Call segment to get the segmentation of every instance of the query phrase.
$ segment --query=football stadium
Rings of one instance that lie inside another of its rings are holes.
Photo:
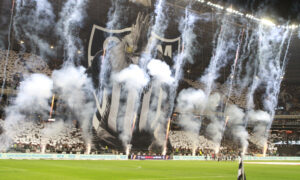
[[[0,0],[0,180],[33,180],[37,179],[88,180],[98,179],[109,180],[212,180],[217,179],[292,180],[300,178],[300,1],[293,0],[109,0]]]

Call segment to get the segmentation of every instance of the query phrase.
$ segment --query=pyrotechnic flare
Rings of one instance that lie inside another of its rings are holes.
[[[49,121],[52,120],[53,120],[52,117],[53,107],[54,107],[55,93],[52,97],[51,105],[49,117]]]
[[[86,151],[85,154],[89,155],[91,151],[91,143],[87,143],[86,147]]]
[[[241,31],[240,36],[237,49],[236,52],[236,53],[233,65],[232,66],[231,74],[229,76],[229,80],[228,78],[229,83],[228,94],[227,92],[227,97],[224,108],[223,113],[225,114],[226,109],[228,104],[228,102],[231,96],[232,90],[233,82],[235,75],[236,65],[239,58],[240,47],[241,47],[243,41],[244,29],[242,29],[242,33]],[[225,118],[224,127],[222,131],[222,136],[223,136],[226,129],[227,124],[229,119],[229,116],[226,116],[224,115]]]
[[[236,52],[236,53],[235,57],[234,62],[231,68],[232,68],[231,73],[229,76],[229,86],[228,90],[227,97],[224,108],[225,111],[226,108],[232,92],[233,81],[235,76],[235,74],[237,62],[239,58],[240,48],[242,45],[244,33],[244,29],[242,29],[242,32],[240,34],[240,38]],[[225,125],[226,127],[226,122]]]
[[[133,133],[135,126],[137,115],[136,113],[135,113],[132,125],[131,134],[132,137]]]
[[[229,116],[226,116],[225,120],[225,124],[224,129],[226,128],[229,118]]]
[[[45,154],[46,148],[46,144],[45,143],[41,143],[41,153],[44,154]]]
[[[263,148],[263,157],[266,157],[266,153],[268,148],[268,143],[266,141]]]

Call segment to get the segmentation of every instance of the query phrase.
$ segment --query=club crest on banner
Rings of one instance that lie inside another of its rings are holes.
[[[103,50],[108,42],[111,41],[120,42],[123,37],[131,33],[131,27],[126,28],[118,30],[113,30],[102,27],[94,24],[91,33],[88,48],[88,66],[90,67],[92,63],[92,61],[95,55],[98,51]],[[174,53],[178,53],[180,51],[181,39],[180,37],[174,38],[175,39],[170,39],[164,38],[159,36],[154,33],[152,33],[152,38],[156,38],[158,41],[157,50],[161,52],[164,56],[167,56],[171,58],[174,56]],[[110,34],[110,36],[107,35]]]

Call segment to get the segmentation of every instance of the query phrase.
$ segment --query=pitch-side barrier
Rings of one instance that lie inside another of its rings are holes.
[[[95,155],[73,154],[45,154],[23,153],[0,153],[0,159],[21,159],[36,160],[40,159],[51,160],[126,160],[130,159],[135,160],[199,160],[203,161],[208,160],[213,160],[208,157],[206,159],[205,156],[145,156],[131,155],[128,159],[128,155]],[[280,160],[284,161],[286,160],[291,161],[295,160],[296,161],[300,161],[300,157],[294,157],[272,156],[262,157],[248,156],[244,156],[244,160],[253,160],[276,161]]]
[[[276,156],[259,157],[253,156],[244,156],[244,160],[264,160],[269,161],[276,160],[274,161],[279,160],[291,160],[300,161],[300,157],[292,157]],[[173,160],[175,160],[213,160],[208,157],[207,158],[207,159],[203,156],[173,156]]]
[[[0,153],[0,159],[40,159],[59,160],[128,160],[128,156],[126,155],[94,155],[74,154],[37,154],[31,153],[33,154],[21,153]]]

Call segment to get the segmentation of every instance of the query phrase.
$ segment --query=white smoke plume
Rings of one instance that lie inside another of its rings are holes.
[[[124,147],[128,147],[126,146],[130,143],[132,136],[133,126],[134,120],[137,116],[137,108],[138,108],[140,104],[139,100],[140,98],[141,92],[146,85],[147,85],[149,81],[149,77],[139,66],[131,64],[128,68],[124,69],[120,72],[113,75],[113,81],[115,82],[124,84],[125,88],[128,93],[126,96],[127,99],[126,106],[122,106],[120,110],[118,111],[122,112],[119,118],[117,119],[118,123],[118,131],[121,132],[120,135],[120,139],[122,140]]]
[[[221,26],[219,32],[216,32],[215,37],[214,43],[215,45],[212,57],[209,65],[206,69],[203,75],[200,79],[200,83],[201,82],[205,85],[204,90],[205,96],[209,97],[206,105],[205,112],[210,120],[211,121],[206,130],[208,136],[211,138],[215,145],[215,151],[218,152],[220,147],[220,145],[224,131],[224,117],[217,115],[217,109],[222,99],[221,95],[217,93],[211,94],[212,91],[215,87],[215,82],[219,76],[219,71],[229,63],[229,61],[233,60],[235,56],[237,40],[236,33],[237,29],[228,21],[229,17],[225,14],[221,21]],[[203,112],[200,111],[200,114],[203,114]]]
[[[224,124],[222,121],[222,117],[219,113],[217,108],[219,107],[222,98],[220,94],[214,92],[211,96],[207,97],[204,92],[200,89],[194,89],[190,88],[181,91],[178,96],[176,110],[180,112],[179,119],[179,123],[184,129],[184,130],[198,135],[201,127],[201,119],[196,118],[195,115],[197,114],[201,116],[206,115],[211,121],[206,130],[208,136],[214,143],[215,149],[218,150],[220,146],[220,144],[222,137],[224,128]],[[195,143],[199,140],[196,139],[192,139]]]
[[[178,121],[180,125],[184,130],[193,134],[195,134],[191,136],[193,144],[197,144],[198,140],[198,135],[200,131],[201,125],[201,119],[197,118],[195,113],[198,111],[203,112],[206,104],[207,99],[203,91],[199,89],[187,88],[189,89],[185,89],[180,92],[177,98],[177,103],[176,110],[180,112],[178,119]]]
[[[65,127],[66,129],[67,124],[65,124],[62,120],[58,120],[58,121],[52,123],[48,123],[44,125],[46,126],[42,129],[41,134],[41,135],[43,139],[47,139],[57,135],[58,134],[62,133],[61,132],[65,131]]]
[[[26,121],[31,113],[38,113],[44,115],[50,108],[48,102],[49,98],[52,96],[53,82],[50,78],[44,75],[40,74],[33,74],[25,79],[20,85],[19,92],[16,98],[13,102],[11,106],[10,106],[5,109],[6,113],[6,117],[4,127],[4,132],[1,136],[0,150],[4,150],[8,148],[11,142],[11,140],[17,133],[18,126],[22,125],[22,122]]]
[[[24,108],[28,110],[31,109],[36,112],[40,110],[44,110],[47,109],[47,111],[49,106],[48,103],[48,98],[52,95],[51,91],[53,88],[53,84],[52,80],[48,77],[42,74],[33,74],[27,78],[22,82],[21,81],[19,92],[17,97],[15,100],[15,104],[19,106],[20,109]]]
[[[248,145],[248,131],[247,131],[245,126],[244,125],[244,117],[245,115],[242,109],[241,109],[235,105],[229,105],[225,110],[225,115],[227,119],[228,117],[228,125],[230,129],[232,136],[233,134],[233,139],[237,140],[240,144],[243,152],[247,149]]]
[[[48,112],[50,108],[49,101],[54,93],[58,94],[60,98],[64,101],[80,123],[86,143],[91,143],[91,134],[90,129],[92,116],[94,112],[94,102],[91,100],[93,88],[91,80],[85,73],[85,69],[82,67],[75,67],[71,65],[68,65],[59,70],[55,70],[52,75],[52,79],[42,74],[33,74],[28,77],[21,83],[18,94],[12,105],[6,108],[6,116],[4,128],[5,132],[1,138],[1,149],[5,149],[8,147],[10,140],[17,134],[18,126],[22,124],[22,122],[29,120],[29,114],[36,113],[40,114],[42,119],[48,119]],[[48,137],[52,135],[47,134],[48,130],[45,130],[43,137]]]
[[[149,73],[153,78],[154,81],[160,83],[165,83],[170,85],[174,82],[174,78],[172,77],[172,73],[169,66],[164,62],[160,60],[154,59],[152,59],[147,66]]]
[[[185,16],[180,20],[179,29],[183,41],[182,50],[174,59],[174,70],[175,68],[174,82],[171,86],[169,97],[170,109],[173,109],[177,90],[179,81],[182,77],[183,72],[182,71],[184,66],[186,62],[193,63],[193,56],[196,51],[196,40],[197,36],[194,32],[195,23],[197,19],[197,17],[191,13],[188,9],[190,5],[185,9]],[[187,131],[191,131],[193,135],[192,136],[193,142],[195,147],[198,141],[197,137],[200,130],[201,124],[201,119],[196,119],[193,113],[197,110],[203,111],[204,105],[201,109],[200,102],[203,106],[206,102],[204,93],[200,90],[190,89],[185,90],[181,91],[178,97],[177,102],[177,108],[180,109],[181,115],[180,113],[179,119],[180,125]],[[190,106],[186,106],[186,105],[190,103]],[[171,111],[168,116],[171,116]]]
[[[15,127],[19,125],[22,121],[27,120],[27,115],[35,112],[42,114],[42,118],[45,118],[47,110],[50,109],[48,102],[53,93],[58,93],[60,98],[64,100],[80,123],[86,143],[91,144],[91,136],[90,127],[92,116],[94,112],[94,104],[91,98],[93,88],[91,79],[86,76],[84,67],[75,67],[73,65],[83,52],[81,42],[76,31],[76,29],[82,25],[82,21],[85,16],[84,10],[87,0],[68,0],[64,5],[60,14],[60,18],[56,27],[56,31],[62,39],[66,52],[65,56],[68,61],[62,69],[54,71],[52,75],[52,80],[44,75],[34,74],[25,79],[21,84],[17,97],[11,106],[6,109],[5,134],[1,137],[1,141],[5,141],[1,149],[6,149],[9,141],[17,132]],[[26,39],[29,39],[28,44],[33,47],[37,47],[36,51],[32,49],[33,53],[38,51],[42,56],[44,52],[50,54],[50,45],[42,38],[52,30],[55,18],[51,4],[47,0],[35,1],[24,1],[16,0],[16,14],[14,24],[15,31],[17,40],[21,35],[19,34],[24,34]],[[27,13],[25,17],[23,13]]]
[[[147,7],[150,6],[151,6],[151,0],[128,0],[133,3],[140,4]]]
[[[77,61],[79,61],[81,57],[84,53],[82,52],[84,51],[81,40],[79,37],[79,33],[77,29],[81,27],[83,24],[83,19],[84,19],[86,15],[86,11],[85,10],[88,0],[67,0],[63,6],[61,13],[60,11],[59,20],[56,26],[56,32],[57,34],[60,38],[65,51],[66,60],[73,63],[80,63]]]
[[[154,135],[156,142],[157,143],[162,146],[164,143],[166,127],[165,127],[168,120],[167,114],[168,112],[167,107],[169,107],[167,92],[167,88],[173,83],[174,83],[174,78],[172,77],[172,73],[169,66],[164,62],[156,59],[152,59],[148,64],[147,69],[148,69],[148,73],[151,77],[151,83],[150,81],[153,96],[150,104],[149,111],[150,122],[147,123],[151,126],[148,130],[149,130],[154,133]],[[164,104],[166,105],[162,107],[158,107],[159,104]]]
[[[170,95],[171,99],[175,99],[177,87],[178,87],[178,83],[182,76],[183,67],[187,61],[193,64],[193,56],[196,50],[196,35],[194,32],[194,28],[197,18],[192,14],[188,11],[188,8],[186,8],[185,13],[185,17],[181,19],[179,27],[179,31],[181,32],[181,36],[183,41],[183,48],[179,55],[175,57],[175,63],[174,67],[175,71],[175,82],[171,88],[172,88]],[[200,90],[190,89],[182,90],[177,98],[177,108],[180,109],[183,114],[180,115],[180,121],[181,127],[182,125],[186,131],[191,130],[194,134],[198,135],[201,125],[201,121],[193,116],[193,112],[197,109],[204,109],[199,107],[200,103],[205,104],[205,97],[204,93]],[[170,100],[172,110],[174,105],[174,100]],[[190,106],[186,106],[186,105],[190,103]],[[190,122],[191,126],[188,125]],[[192,137],[197,137],[196,135]],[[197,142],[196,140],[193,142]]]
[[[286,57],[282,60],[283,55],[284,45],[288,37],[289,31],[281,29],[273,28],[269,28],[261,25],[258,32],[260,40],[258,56],[260,60],[258,75],[266,89],[265,94],[263,98],[263,104],[266,111],[270,113],[272,117],[275,115],[275,109],[277,106],[278,96],[280,89],[280,85],[285,72],[286,62],[287,64]],[[288,52],[288,46],[286,50]]]
[[[206,113],[211,122],[210,123],[207,127],[206,130],[207,135],[209,136],[214,143],[216,152],[219,150],[220,144],[222,139],[224,128],[224,126],[223,117],[218,114],[218,109],[217,109],[221,102],[222,98],[220,94],[218,93],[214,93],[210,96],[209,96],[205,110],[205,115]]]
[[[144,87],[146,86],[149,81],[149,77],[148,76],[139,66],[131,64],[128,68],[124,69],[120,72],[114,75],[114,80],[120,83],[125,83],[126,89],[131,89],[131,88],[136,90],[139,91]]]
[[[41,148],[41,153],[45,154],[47,144],[49,141],[51,139],[61,133],[65,131],[65,130],[68,125],[69,124],[65,124],[62,120],[57,120],[54,122],[50,123],[46,123],[41,131],[41,140],[40,144]]]
[[[257,52],[254,66],[247,66],[248,74],[253,74],[253,81],[251,85],[248,90],[247,99],[247,108],[253,115],[253,111],[250,111],[255,107],[254,100],[254,94],[256,89],[261,86],[265,88],[266,90],[262,98],[263,106],[266,113],[271,117],[266,117],[268,123],[264,122],[254,124],[254,139],[257,139],[256,144],[262,147],[266,142],[269,128],[271,127],[272,122],[278,102],[278,95],[280,91],[280,86],[284,75],[287,62],[286,54],[287,54],[290,43],[291,37],[291,33],[289,39],[289,30],[266,26],[262,24],[259,24],[256,36],[258,40]],[[246,117],[246,126],[249,118],[250,123],[253,119],[250,115]],[[287,39],[288,41],[286,48],[285,46]],[[284,56],[284,50],[286,51]]]
[[[83,136],[86,142],[87,143],[91,143],[91,128],[90,130],[91,124],[92,116],[95,110],[94,107],[94,103],[92,100],[92,93],[94,89],[92,85],[92,82],[85,72],[85,68],[81,67],[75,67],[71,65],[66,65],[62,69],[53,71],[52,76],[53,81],[56,92],[67,104],[79,122],[83,132]]]
[[[268,138],[266,133],[268,129],[268,125],[271,123],[272,119],[271,115],[264,111],[258,110],[256,111],[252,110],[248,112],[248,116],[249,122],[250,123],[254,124],[253,135],[253,137],[252,138],[255,144],[261,147],[264,147],[265,142],[266,144],[267,138]]]

